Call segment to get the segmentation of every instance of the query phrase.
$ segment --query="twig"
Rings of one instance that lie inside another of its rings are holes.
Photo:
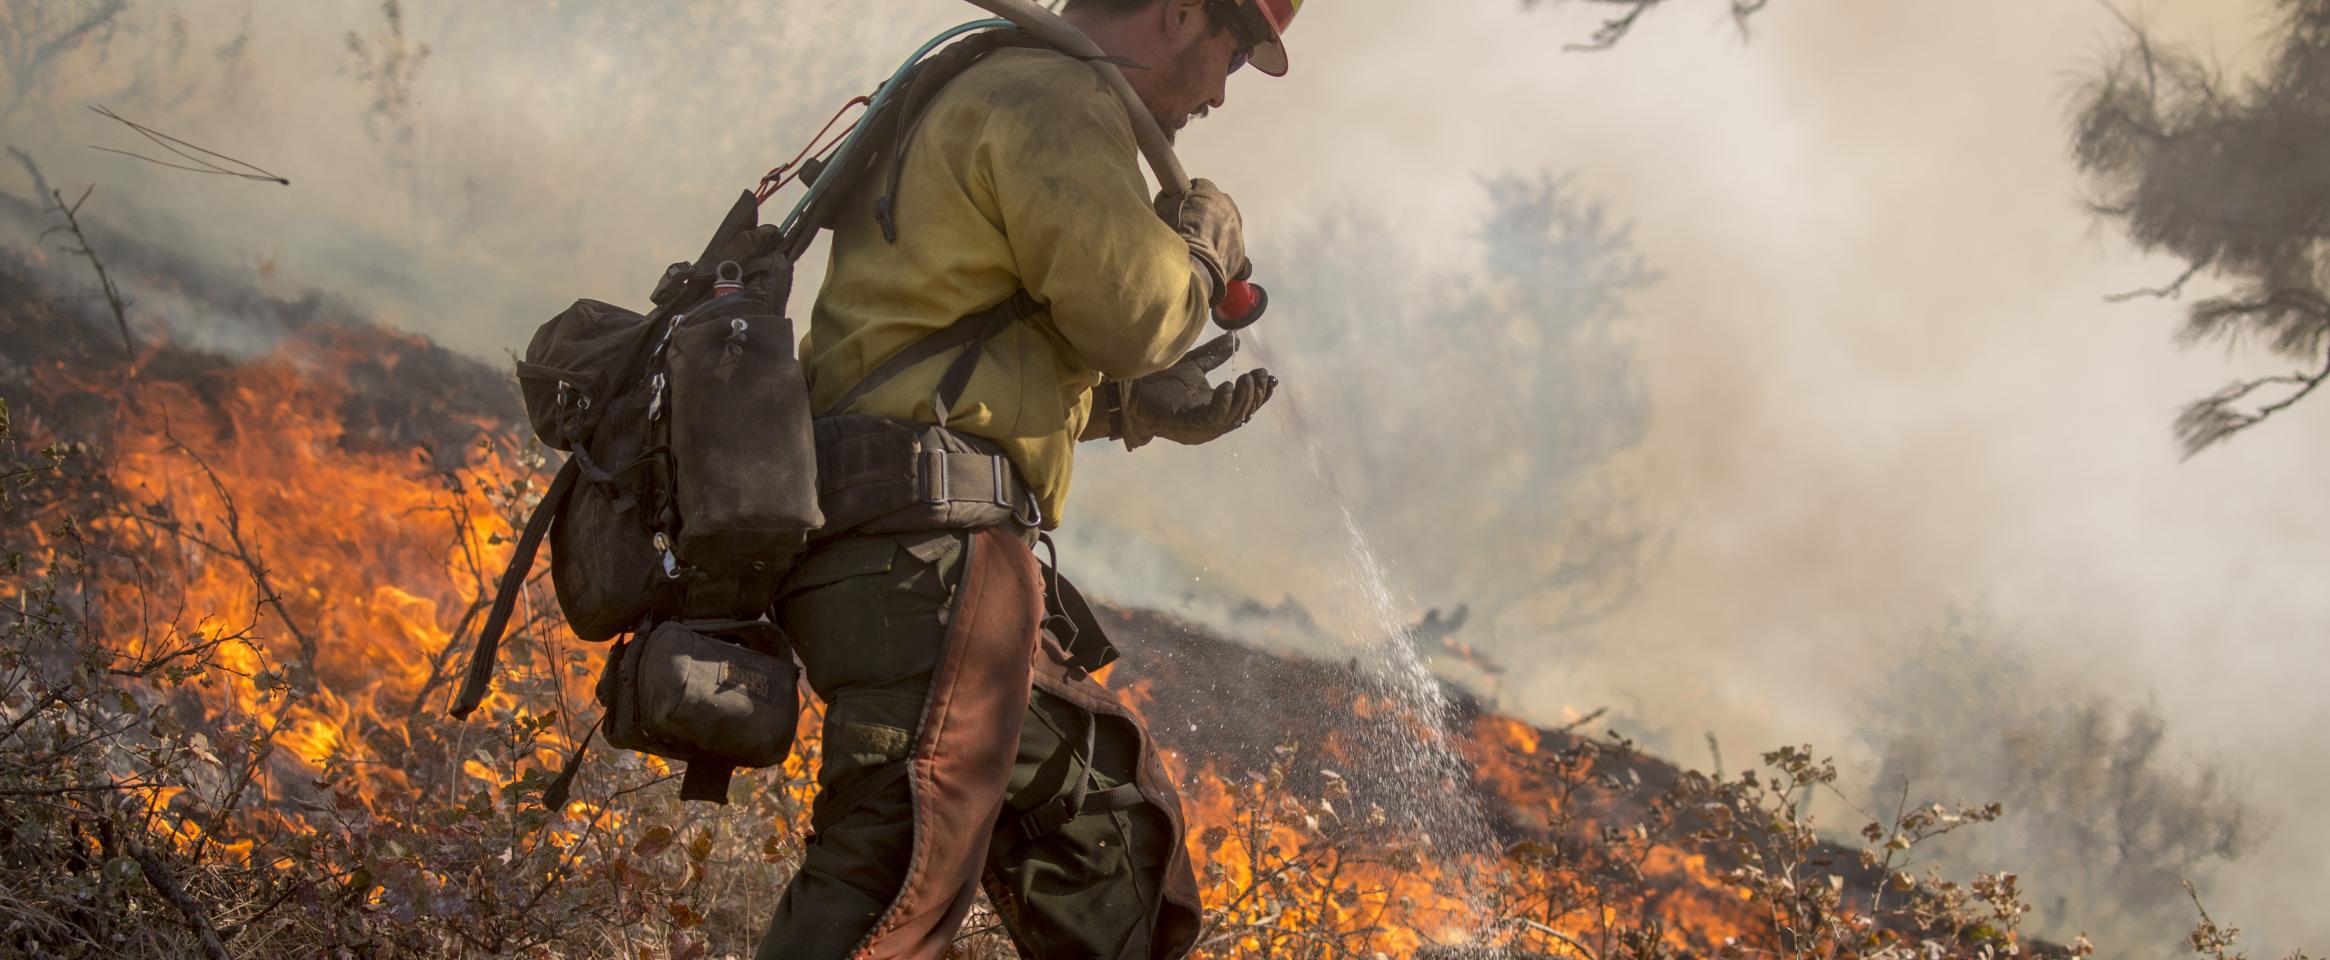
[[[1610,49],[1628,34],[1642,15],[1663,0],[1622,0],[1632,4],[1631,9],[1622,15],[1605,21],[1596,31],[1590,42],[1565,44],[1565,51],[1590,52]]]
[[[965,924],[949,943],[958,945],[969,939],[1001,930],[1002,926],[1000,922],[997,922],[973,928]]]
[[[1600,718],[1608,712],[1608,707],[1598,707],[1579,719],[1555,729],[1555,732],[1566,734],[1571,733],[1579,728]]]
[[[1550,926],[1525,918],[1519,918],[1520,922],[1537,932],[1557,940],[1580,952],[1590,960],[1599,960],[1599,954],[1584,943]]]
[[[100,730],[85,737],[60,745],[38,759],[35,763],[45,763],[52,760],[70,756],[83,747],[118,735],[138,725],[148,717],[142,715],[133,715],[120,725]]]
[[[1629,33],[1644,14],[1666,0],[1592,0],[1597,3],[1628,6],[1626,11],[1603,22],[1588,42],[1565,44],[1564,51],[1593,52],[1611,49]],[[1744,37],[1747,32],[1749,18],[1764,8],[1770,0],[1730,0],[1731,16]],[[1531,6],[1537,0],[1526,0]]]
[[[653,778],[644,782],[612,792],[609,796],[610,801],[614,799],[667,782],[680,778],[684,775],[680,773],[673,773]]]
[[[249,645],[258,624],[259,608],[269,602],[271,598],[261,597],[254,603],[249,624],[233,633],[222,633],[210,639],[189,643],[180,648],[149,656],[143,650],[137,666],[128,668],[116,667],[108,668],[109,674],[136,679],[148,677],[160,671],[171,662],[184,658],[199,658],[227,643],[238,642]],[[170,632],[172,637],[182,637],[173,620]],[[195,627],[199,637],[200,623]]]
[[[40,703],[32,707],[8,726],[5,730],[0,730],[0,743],[3,743],[14,736],[17,731],[30,721],[44,713],[50,707],[65,699],[62,693],[52,692]]]
[[[98,793],[140,789],[161,785],[150,781],[128,781],[99,784],[78,785],[49,788],[29,788],[0,790],[0,796],[17,796],[24,797],[65,795],[79,793]]]
[[[4,599],[0,599],[0,610],[5,610],[26,620],[40,620],[45,627],[63,627],[64,621],[43,613],[34,613]]]
[[[575,861],[570,861],[569,856],[579,850],[597,836],[609,807],[601,805],[586,828],[584,835],[564,850],[559,851],[554,868],[534,890],[517,912],[517,916],[531,916],[536,905],[551,889],[564,880]],[[489,953],[500,953],[509,940],[507,932],[498,935],[486,946]]]
[[[282,728],[290,719],[297,701],[296,697],[287,699],[263,736],[251,747],[248,762],[242,766],[229,790],[210,818],[195,849],[195,858],[199,860],[214,837],[240,804],[244,791],[256,780],[259,770],[273,754],[273,742]]]
[[[2177,420],[2176,431],[2186,447],[2187,457],[2255,425],[2299,402],[2330,379],[2330,354],[2326,354],[2322,368],[2313,371],[2259,378],[2235,384],[2189,407]],[[2229,406],[2259,389],[2272,385],[2294,385],[2298,388],[2280,400],[2264,405],[2249,413],[2238,413]]]
[[[128,120],[100,104],[90,108],[93,112],[121,123],[167,150],[200,166],[189,166],[161,160],[126,151],[90,145],[91,149],[127,156],[169,168],[207,174],[222,175],[289,186],[289,180],[250,163],[195,145]],[[246,169],[241,171],[224,167],[186,151],[192,150]]]
[[[2172,299],[2178,297],[2187,283],[2210,264],[2211,258],[2204,258],[2194,262],[2171,283],[2157,288],[2143,288],[2105,296],[2104,300],[2108,303],[2119,303],[2140,298]]]
[[[61,192],[52,188],[45,190],[80,246],[70,251],[87,259],[96,272],[103,293],[116,321],[127,357],[134,364],[137,349],[126,320],[126,302],[112,280],[77,219],[77,210],[94,189],[93,183],[81,196],[69,205],[65,203]],[[46,181],[29,155],[13,146],[8,151],[18,159],[35,181],[37,187],[46,187]]]
[[[262,566],[243,536],[238,505],[221,479],[200,454],[176,438],[165,420],[164,437],[177,450],[185,454],[204,474],[220,500],[229,539],[235,554],[267,603],[274,607],[278,616],[301,648],[303,669],[312,672],[318,649],[315,640],[300,627],[268,578],[268,570]]]
[[[249,917],[230,925],[219,934],[222,942],[233,939],[242,933],[249,930],[283,904],[294,894],[301,891],[303,887],[299,884],[287,881],[279,894],[264,907]]]
[[[196,933],[206,956],[212,960],[231,960],[217,932],[199,906],[190,898],[162,859],[142,844],[132,841],[128,845],[128,849],[139,864],[145,877],[166,900],[176,907]]]

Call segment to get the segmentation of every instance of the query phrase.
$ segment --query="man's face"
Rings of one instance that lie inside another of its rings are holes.
[[[1169,137],[1176,133],[1192,119],[1202,117],[1225,102],[1227,77],[1240,50],[1240,44],[1235,33],[1212,22],[1200,9],[1198,26],[1155,79],[1147,104]]]

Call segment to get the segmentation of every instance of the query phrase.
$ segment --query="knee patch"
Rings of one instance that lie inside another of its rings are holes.
[[[911,751],[912,735],[908,730],[886,724],[850,720],[834,725],[831,742],[827,749],[827,761],[848,768],[875,767],[906,759]]]

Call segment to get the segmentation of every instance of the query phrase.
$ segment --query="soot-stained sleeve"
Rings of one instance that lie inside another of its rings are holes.
[[[1081,365],[1113,377],[1134,378],[1165,368],[1189,349],[1209,317],[1210,280],[1191,259],[1186,242],[1156,216],[1138,165],[1137,147],[1125,108],[1087,64],[1064,61],[999,88],[990,104],[980,156],[1022,284],[1048,306],[1052,324]]]

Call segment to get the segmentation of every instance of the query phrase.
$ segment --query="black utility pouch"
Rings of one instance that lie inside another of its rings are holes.
[[[816,463],[805,375],[796,357],[793,324],[779,312],[790,284],[791,262],[771,254],[743,267],[728,261],[717,266],[724,276],[734,271],[741,288],[674,318],[667,348],[670,407],[655,412],[668,418],[672,459],[683,467],[675,477],[679,560],[715,578],[771,585],[806,545],[807,532],[823,525],[814,473]]]
[[[608,744],[686,762],[691,766],[683,795],[693,799],[724,799],[730,767],[760,768],[782,764],[790,752],[798,718],[797,669],[779,627],[769,621],[667,621],[618,645],[597,690],[606,712],[602,731]],[[697,782],[716,774],[717,796],[700,796]]]

